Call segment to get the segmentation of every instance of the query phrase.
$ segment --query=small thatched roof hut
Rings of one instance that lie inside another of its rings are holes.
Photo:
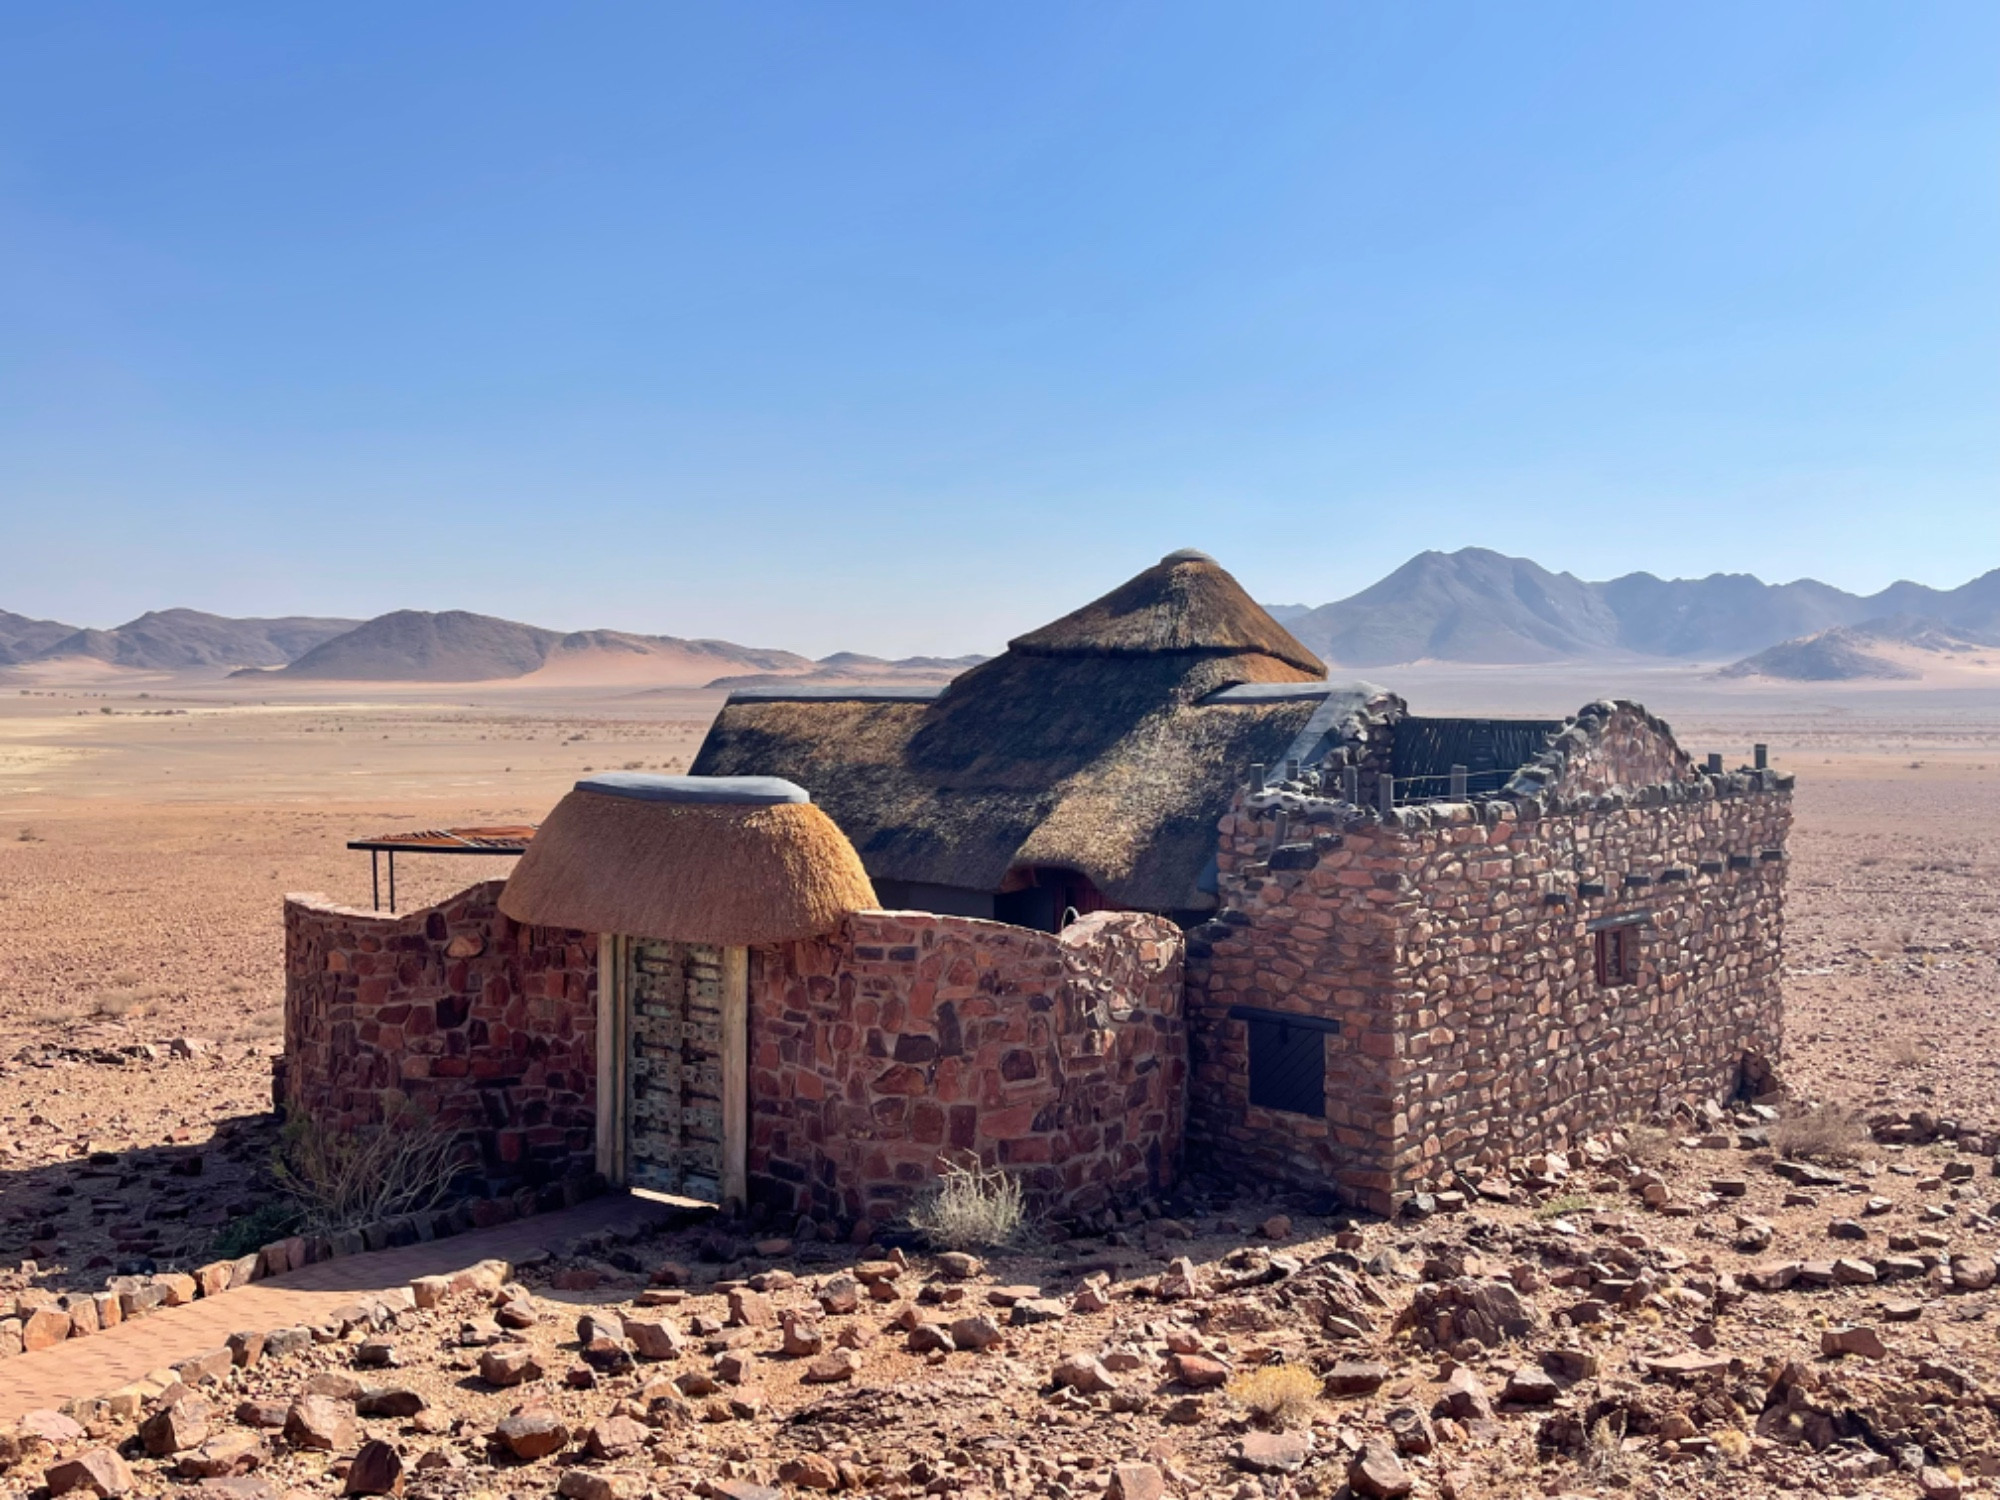
[[[697,774],[778,775],[803,783],[853,841],[886,904],[1007,917],[1007,897],[1036,886],[1041,871],[1071,871],[1089,883],[1062,891],[1070,905],[1080,890],[1116,907],[1190,913],[1212,909],[1217,823],[1250,764],[1283,759],[1336,693],[1367,697],[1377,689],[1335,689],[1319,660],[1258,606],[1228,573],[1201,552],[1178,552],[1086,607],[1012,641],[1006,653],[959,676],[940,692],[757,688],[732,694],[693,763]]]
[[[544,821],[498,898],[502,912],[521,923],[727,947],[783,942],[830,932],[851,911],[876,907],[875,895],[852,844],[801,787],[774,777],[688,777],[611,773],[579,781]]]

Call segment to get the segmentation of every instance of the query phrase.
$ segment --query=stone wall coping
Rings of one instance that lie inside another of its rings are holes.
[[[851,912],[845,919],[846,929],[840,940],[846,943],[908,944],[910,937],[879,935],[868,930],[879,925],[961,934],[974,939],[1001,933],[1016,938],[1029,949],[1040,948],[1051,958],[1074,954],[1108,939],[1119,927],[1156,926],[1160,939],[1180,938],[1180,928],[1169,919],[1151,913],[1128,911],[1104,911],[1084,915],[1058,935],[989,919],[912,910],[881,910]]]
[[[284,909],[288,912],[295,910],[316,915],[377,924],[385,928],[422,920],[455,904],[478,896],[489,886],[496,895],[505,882],[501,880],[477,882],[429,906],[407,908],[394,913],[342,904],[323,892],[288,892],[283,897]]]

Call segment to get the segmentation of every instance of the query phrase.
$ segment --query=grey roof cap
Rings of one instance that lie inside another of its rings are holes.
[[[574,789],[645,802],[758,806],[810,803],[809,792],[787,779],[764,776],[717,777],[664,775],[630,772],[608,772],[577,781]]]

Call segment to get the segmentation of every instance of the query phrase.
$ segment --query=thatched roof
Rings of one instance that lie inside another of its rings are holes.
[[[1005,654],[963,673],[932,701],[871,695],[843,699],[742,694],[727,703],[693,764],[700,774],[777,774],[802,784],[851,837],[872,877],[996,891],[1015,866],[1046,865],[1077,869],[1119,905],[1154,910],[1200,910],[1214,903],[1201,885],[1216,845],[1216,824],[1251,763],[1280,760],[1325,695],[1217,698],[1235,684],[1310,684],[1325,671],[1214,562],[1177,553],[1097,603],[1016,640]]]
[[[548,815],[506,884],[499,901],[502,912],[523,923],[717,945],[752,945],[792,940],[831,931],[847,912],[875,907],[876,897],[856,852],[836,824],[797,786],[774,778],[703,778],[614,774],[580,782]]]
[[[1150,655],[1163,652],[1254,653],[1273,657],[1317,678],[1325,676],[1326,666],[1249,597],[1235,579],[1206,554],[1190,549],[1175,552],[1099,599],[1010,643],[1010,651],[1039,655]]]

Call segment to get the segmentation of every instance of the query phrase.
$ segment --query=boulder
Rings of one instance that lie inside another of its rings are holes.
[[[165,1457],[198,1447],[208,1439],[214,1412],[207,1402],[193,1395],[183,1395],[160,1408],[139,1425],[138,1434],[149,1456]]]
[[[349,1406],[331,1397],[317,1394],[304,1394],[295,1401],[287,1414],[283,1430],[287,1441],[295,1448],[332,1452],[349,1450],[357,1445],[361,1436],[359,1427]]]
[[[495,1444],[517,1458],[532,1462],[560,1451],[569,1442],[569,1431],[558,1415],[550,1409],[534,1407],[517,1409],[497,1425],[492,1436]]]
[[[416,1389],[400,1386],[364,1387],[355,1398],[356,1414],[366,1417],[405,1420],[426,1409],[427,1401]]]
[[[665,1320],[656,1321],[631,1318],[625,1318],[622,1323],[623,1335],[639,1358],[649,1360],[669,1360],[678,1358],[683,1351],[684,1345],[683,1337],[673,1324]]]
[[[584,1448],[591,1457],[603,1460],[615,1460],[630,1456],[644,1447],[650,1435],[645,1426],[629,1416],[615,1415],[595,1423],[585,1435]]]
[[[480,1378],[490,1385],[505,1388],[541,1378],[545,1373],[533,1349],[520,1345],[505,1345],[486,1349],[480,1358]]]
[[[1414,1489],[1414,1480],[1402,1466],[1393,1449],[1381,1442],[1369,1442],[1353,1457],[1348,1470],[1348,1485],[1355,1495],[1370,1500],[1396,1500],[1411,1495]]]
[[[269,1450],[263,1437],[257,1431],[232,1431],[216,1436],[198,1449],[181,1455],[175,1468],[182,1477],[191,1479],[222,1478],[243,1474],[262,1466],[268,1460]]]
[[[957,1349],[982,1352],[1002,1342],[1005,1336],[993,1319],[984,1313],[956,1319],[948,1328],[954,1345]]]
[[[1088,1395],[1115,1390],[1119,1383],[1098,1358],[1082,1354],[1072,1354],[1066,1356],[1056,1364],[1052,1377],[1052,1386],[1058,1389],[1066,1388]]]
[[[1339,1361],[1329,1370],[1325,1378],[1323,1392],[1326,1396],[1338,1398],[1373,1394],[1388,1378],[1390,1372],[1386,1365],[1377,1361]]]
[[[1252,1431],[1245,1434],[1232,1452],[1232,1461],[1238,1468],[1261,1474],[1295,1474],[1304,1467],[1310,1452],[1309,1438],[1305,1433]]]
[[[1874,1329],[1863,1325],[1846,1325],[1823,1330],[1821,1336],[1821,1351],[1823,1355],[1854,1355],[1871,1360],[1885,1359],[1889,1351]]]
[[[781,1483],[808,1490],[819,1491],[832,1491],[841,1487],[840,1474],[833,1460],[820,1453],[806,1453],[785,1460],[779,1465],[778,1476]]]
[[[394,1446],[381,1440],[370,1440],[362,1445],[348,1467],[343,1493],[356,1496],[401,1495],[404,1484],[404,1471],[400,1454]]]
[[[1129,1462],[1113,1464],[1110,1483],[1107,1492],[1107,1500],[1163,1500],[1165,1493],[1165,1479],[1160,1469],[1151,1463]]]
[[[132,1490],[134,1481],[130,1468],[114,1449],[104,1447],[91,1449],[47,1468],[43,1477],[52,1498],[79,1491],[100,1497],[122,1496]]]

